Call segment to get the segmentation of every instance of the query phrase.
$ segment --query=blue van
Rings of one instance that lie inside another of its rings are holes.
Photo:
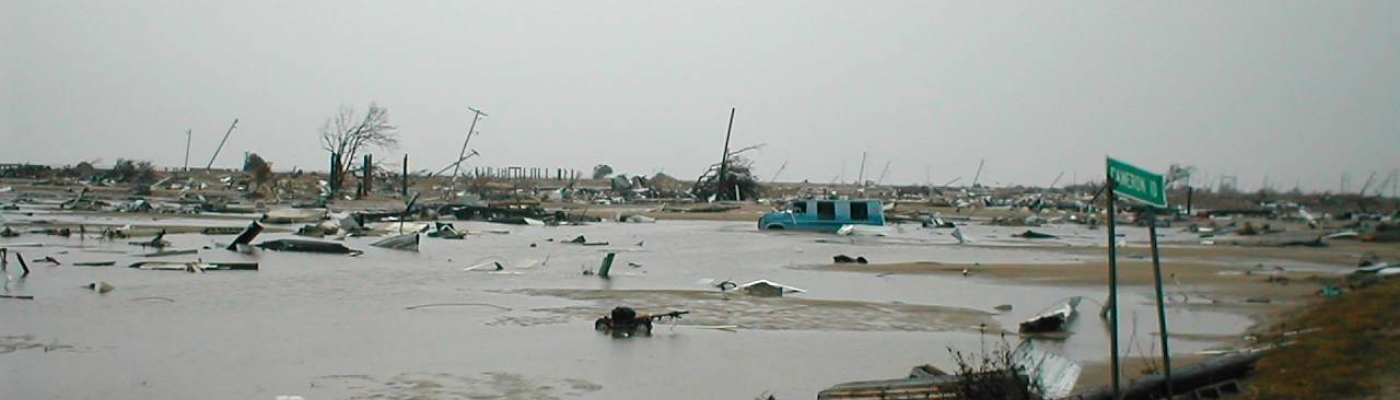
[[[759,218],[758,229],[781,230],[801,230],[835,232],[845,225],[870,225],[881,226],[885,225],[882,203],[877,200],[797,200],[792,202],[783,210],[768,213]]]

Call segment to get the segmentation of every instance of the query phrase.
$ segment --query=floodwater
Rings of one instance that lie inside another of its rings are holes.
[[[199,274],[124,268],[144,250],[122,242],[32,235],[0,240],[0,245],[39,242],[43,247],[11,247],[32,260],[52,255],[66,265],[29,264],[34,273],[23,279],[13,261],[5,278],[5,293],[36,296],[34,301],[0,299],[0,399],[85,398],[122,399],[174,398],[249,399],[296,395],[308,398],[420,399],[443,398],[504,399],[749,399],[768,392],[779,398],[812,398],[821,389],[841,382],[899,377],[919,363],[952,369],[949,349],[967,352],[1018,340],[998,333],[1069,296],[1086,296],[1072,337],[1054,346],[1076,361],[1099,361],[1107,358],[1106,330],[1095,315],[1106,291],[1100,287],[1015,285],[959,276],[884,275],[811,270],[802,267],[829,263],[833,255],[865,256],[875,263],[926,261],[953,263],[1063,263],[1083,261],[1083,257],[1040,250],[1008,235],[1025,229],[964,226],[978,246],[957,246],[946,231],[903,226],[885,238],[761,232],[748,222],[667,222],[539,227],[456,222],[476,234],[462,241],[424,238],[419,253],[369,247],[378,238],[349,238],[344,244],[365,252],[358,257],[264,251],[247,256],[219,249],[232,236],[168,235],[175,248],[212,247],[193,255],[158,260],[260,261],[261,271],[216,271]],[[594,332],[591,320],[617,305],[630,305],[645,313],[694,308],[684,319],[659,323],[651,337],[614,338]],[[1174,332],[1235,336],[1249,327],[1248,317],[1216,311],[1172,307],[1168,318]],[[1155,342],[1156,321],[1148,291],[1125,290],[1122,333],[1147,347]],[[733,294],[722,296],[706,282],[729,280],[741,283],[762,278],[808,290],[785,298],[756,300]],[[1065,235],[1055,246],[1103,246],[1103,231],[1054,227],[1036,230]],[[607,252],[617,252],[611,280],[582,274],[583,269],[596,269]],[[1192,352],[1215,346],[1209,341],[1173,340],[1173,351]],[[501,261],[504,271],[462,271],[483,261]],[[103,295],[82,288],[93,281],[107,281],[117,289]],[[117,261],[117,267],[75,267],[80,261]],[[561,243],[580,235],[605,247]],[[1145,230],[1127,228],[1127,240],[1146,240]],[[738,331],[707,329],[706,325],[738,325]],[[994,306],[1010,304],[1014,310],[999,315]],[[265,233],[258,241],[289,236]]]

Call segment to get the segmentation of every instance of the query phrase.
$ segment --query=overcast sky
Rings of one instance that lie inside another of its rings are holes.
[[[478,123],[477,164],[588,168],[606,162],[619,172],[693,177],[720,157],[730,107],[737,107],[733,147],[767,143],[753,157],[764,180],[788,164],[777,179],[822,182],[857,178],[862,151],[868,152],[866,177],[874,181],[889,162],[887,183],[970,182],[983,158],[982,183],[1047,185],[1063,170],[1063,182],[1101,179],[1105,154],[1163,172],[1171,162],[1197,165],[1206,179],[1235,174],[1245,188],[1257,188],[1266,175],[1277,188],[1337,189],[1340,175],[1349,173],[1355,191],[1373,170],[1383,179],[1400,162],[1400,1],[1191,1],[1118,3],[897,1],[697,2],[34,1],[0,0],[0,161],[69,164],[100,158],[107,165],[122,156],[174,167],[183,164],[186,128],[194,130],[191,165],[205,165],[232,118],[241,120],[215,165],[238,167],[243,152],[258,152],[279,168],[327,169],[316,130],[343,103],[362,109],[371,101],[387,107],[402,136],[400,149],[373,151],[378,159],[397,159],[407,151],[414,169],[437,169],[455,159],[475,106],[491,115]]]

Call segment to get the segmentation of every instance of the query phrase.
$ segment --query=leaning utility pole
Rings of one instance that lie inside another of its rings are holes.
[[[190,148],[192,133],[192,129],[187,129],[186,136],[187,134],[187,143],[184,161],[184,171],[187,172],[189,171],[189,160]]]
[[[772,183],[776,182],[776,178],[784,171],[787,164],[789,163],[786,159],[780,166],[769,181],[771,183]]]
[[[235,118],[223,137],[216,151],[206,166],[206,170],[211,169],[213,163],[221,151],[222,147],[223,147],[232,131],[235,129],[237,124],[239,120]]]
[[[729,147],[733,124],[736,108],[732,107],[726,134],[722,158],[719,168],[718,175],[715,182],[715,194],[717,200],[724,200],[722,193],[724,186],[724,178],[727,172],[727,161],[729,154]]]
[[[461,162],[466,155],[466,150],[475,130],[474,129],[476,122],[483,117],[490,116],[480,110],[470,106],[467,108],[475,114],[472,122],[470,125],[465,141],[453,170],[453,179],[454,185],[458,178],[458,174]]]
[[[881,173],[880,177],[878,178],[875,186],[877,187],[881,186],[886,176],[891,163],[892,162],[887,160],[887,162]]]
[[[985,159],[981,159],[979,162],[979,166],[973,180],[972,185],[974,188],[977,186],[980,179],[980,174],[982,171],[985,161]]]
[[[866,183],[864,177],[864,173],[866,162],[867,157],[867,153],[863,151],[861,164],[859,169],[857,185],[862,189],[866,187]]]

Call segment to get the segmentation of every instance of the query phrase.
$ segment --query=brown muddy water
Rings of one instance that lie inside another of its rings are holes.
[[[1106,331],[1095,314],[1106,292],[1100,287],[1020,286],[963,276],[893,275],[817,271],[802,267],[828,263],[833,255],[865,256],[876,262],[1078,263],[1083,257],[1050,252],[1007,238],[1016,229],[972,226],[962,228],[980,241],[974,246],[957,246],[944,230],[897,228],[886,239],[757,232],[752,223],[665,221],[653,224],[598,224],[586,226],[532,227],[456,222],[477,234],[459,241],[424,238],[419,253],[370,248],[375,238],[349,238],[344,243],[365,253],[358,257],[261,251],[248,256],[219,249],[232,236],[168,235],[177,248],[212,247],[194,255],[160,260],[259,261],[261,271],[165,272],[125,268],[144,250],[116,241],[28,235],[0,240],[0,247],[39,242],[43,247],[9,247],[30,259],[52,256],[65,264],[30,263],[33,274],[22,278],[14,261],[5,273],[4,294],[36,296],[33,301],[0,299],[0,399],[148,398],[267,399],[294,394],[309,399],[720,399],[749,399],[768,392],[779,398],[812,398],[823,388],[846,381],[900,377],[918,363],[952,368],[949,350],[973,351],[1018,338],[999,334],[1063,298],[1088,296],[1071,338],[1051,345],[1077,361],[1101,361],[1107,357]],[[649,312],[691,310],[683,320],[659,323],[651,337],[613,338],[593,331],[592,320],[618,304]],[[1169,316],[1173,331],[1206,337],[1238,335],[1250,325],[1248,317],[1217,311],[1173,307]],[[1143,352],[1155,342],[1156,320],[1146,291],[1126,291],[1122,333],[1138,342],[1124,352]],[[808,290],[779,300],[720,294],[704,282],[729,279],[738,283],[766,279]],[[1067,237],[1048,246],[1102,246],[1102,232],[1067,228],[1047,228]],[[581,274],[584,268],[596,268],[606,252],[618,253],[611,280]],[[1220,345],[1211,341],[1174,340],[1173,351],[1193,352]],[[498,272],[462,271],[485,260],[500,260],[506,269]],[[579,235],[611,245],[594,247],[560,243]],[[103,295],[81,287],[98,280],[117,288]],[[116,261],[116,267],[72,267],[81,261]],[[706,329],[710,325],[738,325],[737,331]],[[1127,229],[1130,240],[1145,239],[1145,232]],[[1001,303],[1014,306],[1008,313],[993,310]],[[258,241],[288,236],[265,233]],[[52,215],[50,221],[83,217]]]

